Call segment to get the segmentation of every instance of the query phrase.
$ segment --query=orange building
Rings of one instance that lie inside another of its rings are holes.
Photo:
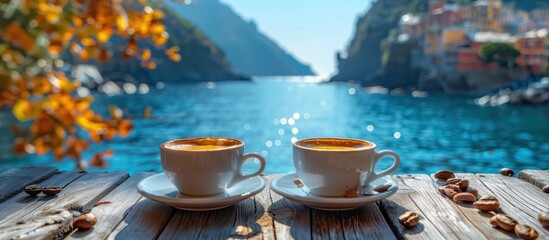
[[[539,30],[534,31],[530,31],[520,36],[516,39],[515,45],[520,52],[521,52],[521,56],[517,59],[517,63],[521,66],[535,73],[548,72],[549,68],[549,38],[548,29],[544,28]]]
[[[502,0],[478,0],[473,3],[472,14],[472,22],[483,31],[487,31],[502,32],[503,28],[502,23]]]

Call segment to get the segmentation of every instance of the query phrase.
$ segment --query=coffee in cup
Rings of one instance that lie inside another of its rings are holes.
[[[400,164],[400,157],[394,152],[389,150],[375,151],[376,145],[372,142],[354,139],[336,138],[312,138],[295,142],[293,146],[294,164],[298,176],[312,194],[330,197],[339,197],[344,196],[348,191],[359,190],[361,187],[370,183],[374,180],[392,173],[397,170]],[[380,159],[386,156],[394,157],[394,162],[392,166],[380,172],[375,172],[375,168]]]
[[[222,193],[228,188],[242,181],[258,175],[263,172],[266,164],[265,159],[260,155],[256,153],[252,153],[244,154],[244,143],[239,140],[227,138],[207,137],[209,138],[192,138],[175,140],[164,143],[160,145],[162,166],[168,178],[175,186],[181,194],[192,196],[209,196]],[[242,167],[245,161],[251,158],[257,158],[260,162],[260,167],[255,173],[249,174],[242,174]]]

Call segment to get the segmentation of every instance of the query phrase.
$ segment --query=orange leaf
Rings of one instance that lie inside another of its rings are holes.
[[[176,53],[168,55],[169,59],[175,62],[179,62],[181,59],[181,55]]]
[[[151,52],[150,49],[147,48],[143,50],[142,55],[142,59],[145,60],[149,60],[151,56]]]
[[[152,36],[153,43],[157,46],[160,46],[166,43],[169,37],[169,34],[166,32],[162,32],[161,34],[157,34]]]
[[[133,127],[133,125],[131,121],[129,120],[124,120],[122,121],[121,121],[118,127],[119,134],[123,137],[128,136],[131,131]]]
[[[9,42],[13,43],[14,45],[19,46],[25,50],[26,52],[30,52],[34,47],[36,41],[34,39],[27,31],[20,26],[18,22],[14,21],[13,21],[3,30],[4,32],[5,39]]]
[[[95,153],[94,156],[90,162],[90,166],[97,167],[99,167],[104,168],[108,166],[104,158],[101,153]]]
[[[113,30],[110,28],[102,28],[97,34],[97,40],[98,38],[99,42],[104,43],[108,42],[113,33]]]
[[[33,106],[29,101],[22,99],[17,101],[14,105],[12,110],[15,117],[20,121],[26,121],[31,119],[34,118],[34,113]]]

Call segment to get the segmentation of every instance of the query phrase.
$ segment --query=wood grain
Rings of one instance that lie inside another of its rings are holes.
[[[45,201],[51,200],[56,197],[49,197],[42,194],[35,197],[30,196],[24,192],[22,192],[9,199],[4,202],[0,203],[0,226],[6,225],[9,222],[14,222],[30,213],[29,209],[35,209],[42,205]],[[54,175],[50,178],[45,181],[40,183],[46,186],[59,186],[64,188],[76,179],[84,175],[84,173],[70,172],[61,172]]]
[[[268,203],[261,203],[268,211],[274,222],[274,230],[276,238],[281,239],[312,239],[311,216],[311,209],[304,205],[287,199],[272,191],[269,191],[270,199],[270,207]]]
[[[270,192],[270,184],[276,175],[264,175],[262,176],[266,183],[265,189],[253,197],[256,202],[256,207],[260,206],[264,211],[260,217],[257,222],[261,227],[261,235],[253,238],[256,239],[275,239],[274,221],[273,217],[269,213],[269,208],[271,204],[272,206],[272,201]]]
[[[45,197],[40,200],[32,202],[31,204],[25,203],[17,211],[10,214],[5,224],[12,224],[27,217],[32,215],[34,212],[45,211],[52,209],[62,208],[79,210],[80,211],[91,208],[95,203],[128,177],[128,173],[118,172],[112,172],[108,173],[88,173],[72,182],[67,185],[58,196]]]
[[[353,210],[345,211],[341,212],[342,226],[345,239],[396,239],[396,237],[387,221],[384,217],[377,203],[372,203],[372,204]]]
[[[426,238],[435,239],[487,239],[455,206],[441,195],[436,188],[436,184],[426,175],[400,175],[395,178],[399,185],[400,190],[396,194],[385,200],[383,200],[381,206],[386,212],[385,214],[389,219],[399,237],[411,239],[422,239]],[[410,229],[404,228],[399,222],[398,217],[406,211],[413,211],[419,213],[421,217],[420,224],[414,228]]]
[[[0,239],[60,239],[71,230],[73,218],[72,213],[63,209],[57,209],[37,213],[24,221],[17,223],[19,224],[5,227],[0,227]]]
[[[493,228],[491,224],[490,225],[489,220],[493,215],[493,213],[488,213],[477,210],[472,203],[454,203],[453,200],[447,197],[447,201],[454,204],[458,210],[462,212],[465,217],[480,231],[489,238],[498,239],[512,239],[517,237],[505,231],[499,231]],[[474,174],[466,173],[456,173],[457,177],[469,180],[469,186],[474,188],[478,190],[480,196],[487,195],[491,195],[490,191],[484,187],[482,183]],[[438,181],[437,184],[444,185],[442,181]],[[432,174],[431,176],[433,181],[437,181]]]
[[[24,189],[27,185],[39,182],[55,174],[59,169],[52,167],[43,167],[40,166],[36,167],[10,168],[0,169],[0,203],[20,192]]]
[[[549,170],[523,170],[518,174],[518,178],[519,178],[532,184],[533,184],[541,189],[542,189],[547,186],[549,186]]]
[[[172,216],[175,210],[171,207],[157,203],[143,197],[129,210],[129,211],[125,218],[118,225],[109,236],[107,239],[137,239],[156,239],[160,234]],[[188,221],[194,221],[191,217]]]
[[[497,197],[500,203],[500,207],[502,211],[513,217],[520,222],[532,226],[538,230],[542,239],[549,239],[549,230],[543,227],[539,221],[537,221],[538,213],[549,210],[549,195],[540,191],[537,187],[533,185],[514,177],[508,177],[497,174],[476,174],[477,177],[491,194]]]
[[[91,212],[98,218],[98,222],[93,229],[76,231],[69,235],[67,239],[106,239],[128,213],[128,212],[136,203],[141,198],[141,194],[137,190],[137,184],[143,179],[154,174],[155,173],[137,173],[130,177],[100,200],[98,202],[108,203],[93,207]]]

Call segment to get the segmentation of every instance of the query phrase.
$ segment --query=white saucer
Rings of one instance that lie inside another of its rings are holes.
[[[264,189],[265,183],[261,177],[253,177],[243,181],[225,190],[225,193],[207,197],[193,197],[180,194],[164,173],[160,173],[146,178],[142,180],[138,183],[137,188],[140,194],[147,198],[162,204],[168,205],[178,209],[193,211],[206,211],[220,209],[233,205],[258,193]]]
[[[398,189],[397,183],[395,182],[388,176],[375,180],[370,185],[374,187],[383,184],[388,184],[392,185],[387,191],[371,195],[362,195],[356,198],[336,197],[327,197],[311,194],[306,186],[300,188],[294,183],[294,179],[299,178],[295,172],[277,177],[271,182],[270,188],[275,192],[289,199],[316,209],[332,211],[354,209],[386,198],[394,194]]]

